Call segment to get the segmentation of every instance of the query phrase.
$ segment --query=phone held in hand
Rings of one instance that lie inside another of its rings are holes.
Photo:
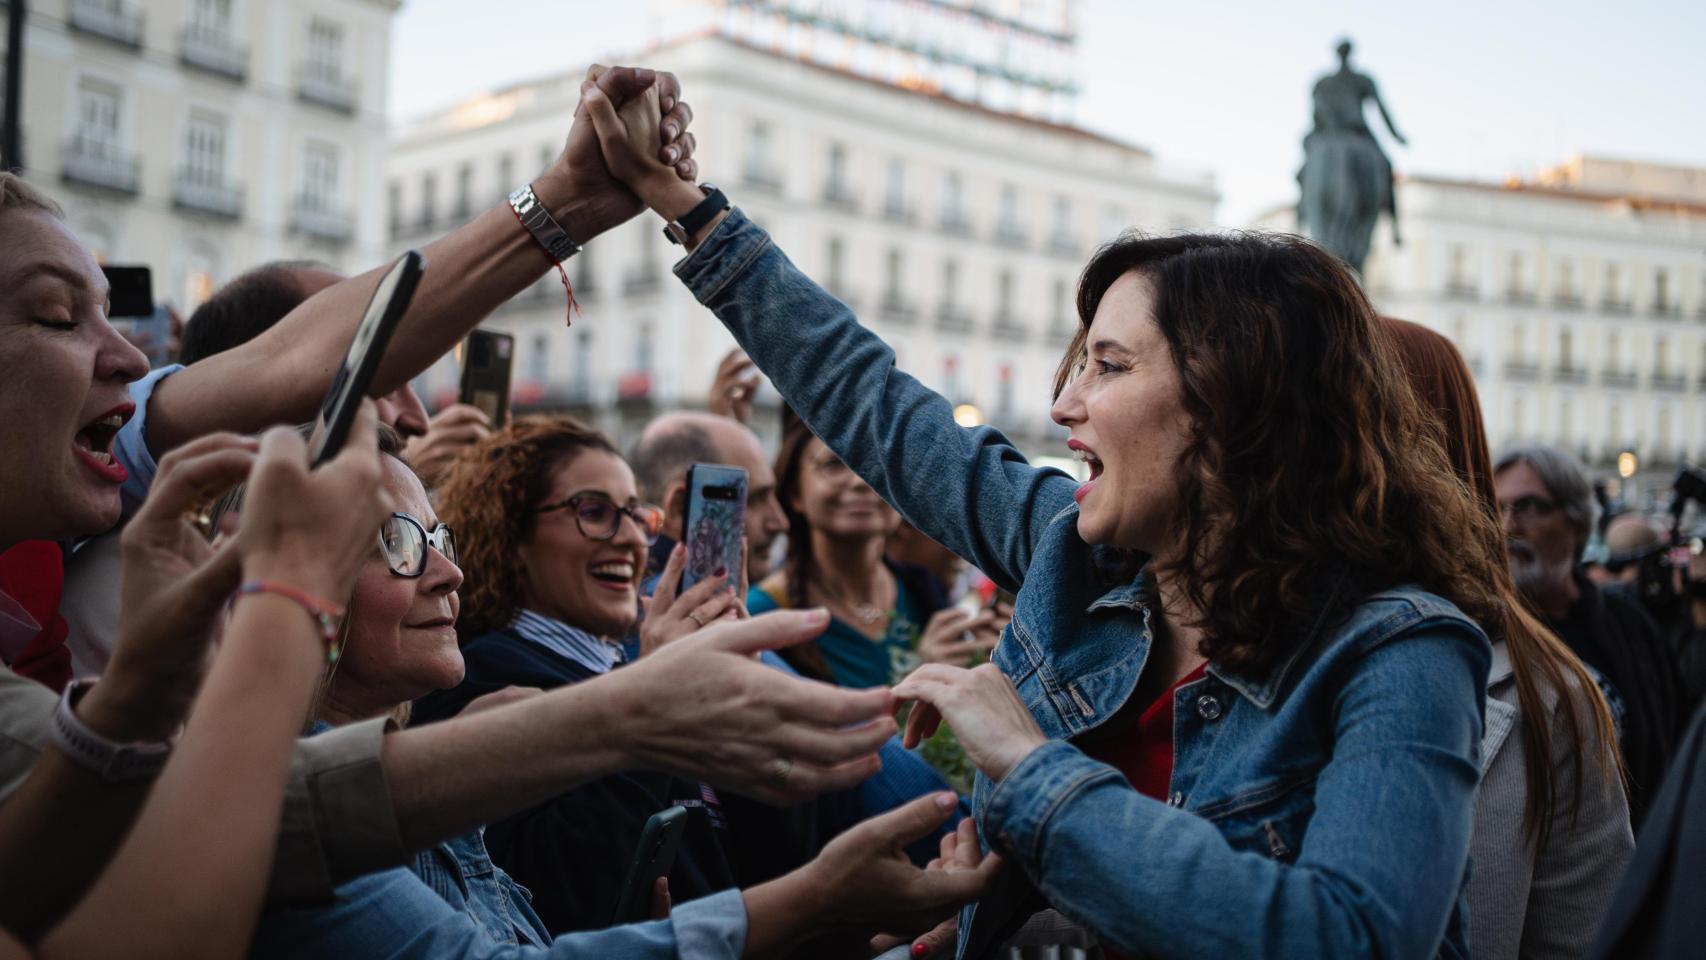
[[[323,402],[309,441],[311,465],[317,466],[336,456],[346,439],[361,398],[366,394],[392,332],[409,304],[424,267],[424,259],[416,250],[407,252],[383,278],[372,296],[341,366]],[[241,510],[244,487],[240,485],[226,492],[207,511],[204,533],[211,542],[221,531],[224,514]]]
[[[485,413],[493,430],[502,430],[507,418],[511,388],[514,338],[510,334],[477,329],[467,337],[460,352],[462,370],[461,375],[459,402],[476,408]]]
[[[336,457],[345,442],[362,398],[366,396],[392,334],[410,302],[424,270],[424,259],[418,251],[410,250],[382,277],[371,298],[341,365],[321,406],[319,418],[309,445],[310,463],[314,468]]]
[[[727,465],[696,463],[687,468],[687,507],[683,524],[683,539],[687,552],[680,590],[684,591],[723,568],[731,572],[731,583],[739,582],[733,575],[743,561],[742,555],[748,478],[745,469]]]
[[[612,921],[613,926],[652,920],[652,892],[657,880],[668,875],[677,857],[686,824],[687,809],[675,804],[651,816],[644,825],[640,839],[633,856]]]

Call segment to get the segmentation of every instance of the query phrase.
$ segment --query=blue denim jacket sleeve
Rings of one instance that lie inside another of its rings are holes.
[[[1434,958],[1456,900],[1470,841],[1473,797],[1479,779],[1480,695],[1487,669],[1488,649],[1463,626],[1432,624],[1365,651],[1332,702],[1334,747],[1315,783],[1315,810],[1293,863],[1231,848],[1213,821],[1137,793],[1119,772],[1059,740],[1034,750],[993,790],[982,826],[995,845],[1014,856],[1053,905],[1126,951],[1173,956]]]
[[[398,868],[365,876],[340,887],[332,906],[273,909],[264,912],[251,948],[251,958],[337,957],[346,960],[437,960],[451,956],[460,960],[673,960],[684,957],[733,960],[741,955],[747,928],[745,905],[739,890],[729,890],[676,906],[670,919],[563,935],[544,947],[495,943],[469,916],[456,910],[406,869]]]
[[[703,304],[711,308],[815,434],[915,526],[972,563],[1007,590],[1016,590],[1029,564],[1035,543],[1052,518],[1071,505],[1076,482],[1059,470],[1032,467],[1000,432],[988,427],[962,428],[955,422],[950,402],[895,367],[895,351],[859,323],[846,306],[794,267],[764,231],[735,209],[674,271]]]

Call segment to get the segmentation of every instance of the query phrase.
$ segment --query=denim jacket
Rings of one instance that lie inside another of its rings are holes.
[[[1033,467],[996,429],[958,427],[950,403],[896,368],[894,352],[788,261],[765,232],[736,210],[675,271],[702,303],[712,309],[815,433],[913,524],[1018,594],[1014,618],[993,656],[1052,742],[1034,751],[997,785],[980,776],[972,804],[986,842],[1007,854],[1054,907],[1126,952],[1172,956],[1427,958],[1465,955],[1463,900],[1490,650],[1482,632],[1449,602],[1413,586],[1397,586],[1369,597],[1345,597],[1269,675],[1251,679],[1209,663],[1204,677],[1175,691],[1174,770],[1166,802],[1142,796],[1114,768],[1089,758],[1069,741],[1113,717],[1133,690],[1152,640],[1142,580],[1109,581],[1113,555],[1077,536],[1076,482],[1058,471]],[[961,917],[962,936],[988,921],[973,905]]]
[[[496,943],[541,946],[550,943],[550,935],[532,907],[530,892],[493,863],[485,846],[482,829],[459,836],[418,853],[410,869],[445,901],[471,917]]]

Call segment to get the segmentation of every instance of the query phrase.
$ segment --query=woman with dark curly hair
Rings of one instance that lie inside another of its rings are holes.
[[[786,259],[765,232],[735,209],[702,220],[703,191],[664,184],[643,126],[658,107],[641,99],[618,114],[596,90],[585,94],[610,169],[667,221],[695,224],[677,274],[718,317],[818,436],[907,519],[1018,595],[1015,616],[988,666],[924,665],[895,689],[921,703],[908,720],[912,739],[945,718],[980,771],[973,806],[985,841],[1018,864],[1004,890],[961,913],[962,949],[978,955],[1046,905],[1092,930],[1108,953],[1165,957],[1466,956],[1463,904],[1490,648],[1479,624],[1503,621],[1494,577],[1503,562],[1492,520],[1458,480],[1376,330],[1376,315],[1348,269],[1302,238],[1240,234],[1124,237],[1098,250],[1081,277],[1077,300],[1081,326],[1062,363],[1052,415],[1090,471],[1087,483],[1032,465],[995,429],[958,427],[950,403],[896,368],[894,352]]]

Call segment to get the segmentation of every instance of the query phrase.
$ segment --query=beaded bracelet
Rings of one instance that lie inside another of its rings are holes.
[[[322,600],[292,586],[272,581],[250,581],[243,584],[238,591],[239,595],[250,595],[263,593],[275,595],[296,603],[309,613],[318,627],[320,636],[326,647],[326,660],[328,665],[335,664],[340,655],[339,632],[342,620],[346,612],[344,607]]]

